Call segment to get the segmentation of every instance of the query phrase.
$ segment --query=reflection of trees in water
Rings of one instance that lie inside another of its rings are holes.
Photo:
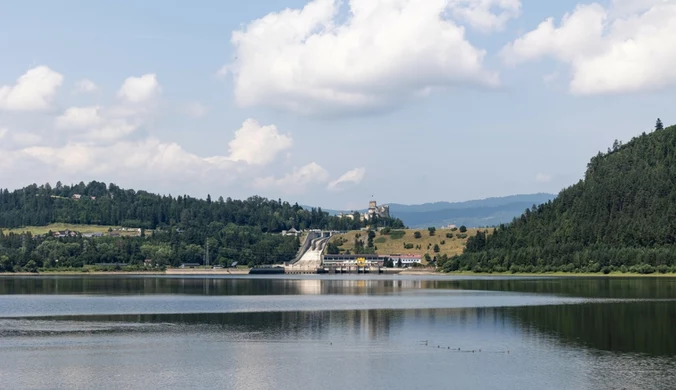
[[[184,327],[197,327],[206,328],[212,331],[224,331],[247,338],[275,339],[298,338],[321,339],[330,334],[348,338],[376,340],[387,339],[391,328],[400,325],[403,317],[402,312],[386,310],[349,310],[347,311],[306,311],[284,312],[226,313],[168,314],[114,315],[70,316],[49,317],[50,320],[119,323],[140,323],[171,324],[180,326],[179,331],[190,331]],[[163,331],[177,331],[176,327],[164,327]]]
[[[0,284],[0,294],[97,294],[120,295],[158,294],[207,295],[302,295],[338,294],[345,295],[384,295],[407,289],[429,288],[424,281],[402,280],[364,279],[360,280],[338,279],[294,279],[286,278],[270,279],[202,277],[104,276],[82,276],[62,277],[13,277],[3,278]]]
[[[591,298],[676,298],[676,279],[660,277],[653,278],[647,277],[630,278],[616,277],[583,277],[573,278],[563,277],[541,278],[488,278],[479,279],[465,279],[426,281],[425,288],[478,290],[521,292]]]
[[[423,289],[481,290],[519,292],[597,298],[676,298],[676,279],[668,278],[490,278],[471,279],[467,278],[452,279],[418,280],[405,278],[389,279],[380,278],[366,279],[351,279],[347,277],[302,279],[282,278],[269,279],[221,277],[165,277],[143,276],[80,276],[62,277],[7,277],[1,279],[0,294],[105,294],[114,295],[165,294],[204,295],[307,295],[332,294],[353,295],[396,295],[402,292]]]
[[[554,336],[560,341],[604,351],[640,353],[655,355],[672,356],[676,355],[676,338],[674,334],[676,327],[676,304],[672,302],[639,302],[594,303],[570,305],[506,308],[503,312],[523,328],[524,332],[535,337]]]

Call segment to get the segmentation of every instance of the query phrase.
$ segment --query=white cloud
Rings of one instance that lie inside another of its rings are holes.
[[[143,103],[151,100],[157,96],[161,92],[161,88],[158,82],[155,74],[147,74],[140,77],[130,77],[126,79],[118,92],[118,97],[119,97],[131,103]]]
[[[199,102],[188,103],[185,107],[185,113],[189,116],[195,118],[201,118],[205,116],[208,112],[209,108],[203,104]]]
[[[452,0],[450,4],[450,8],[453,15],[460,20],[466,22],[471,26],[482,31],[487,32],[498,30],[502,30],[507,22],[511,19],[519,16],[521,8],[521,0]],[[494,13],[495,8],[499,10],[499,13]]]
[[[241,161],[251,165],[266,165],[273,161],[280,152],[291,147],[293,142],[291,136],[287,134],[281,134],[275,125],[261,126],[255,119],[247,119],[243,124],[241,128],[235,132],[235,138],[229,142],[229,160],[234,161]]]
[[[337,179],[329,183],[327,187],[329,190],[333,190],[335,191],[345,189],[349,185],[354,185],[358,184],[362,181],[364,176],[366,172],[365,168],[356,168],[347,172],[341,176]]]
[[[120,113],[116,109],[110,110],[106,110],[99,106],[93,106],[91,107],[73,107],[69,108],[60,116],[55,119],[55,127],[57,130],[66,131],[70,140],[86,140],[90,142],[102,142],[106,143],[123,138],[132,133],[142,126],[144,122],[142,117],[138,116],[116,116]]]
[[[548,174],[540,173],[538,173],[535,178],[536,182],[541,183],[548,183],[552,181],[552,176]]]
[[[515,64],[545,57],[551,57],[570,65],[572,72],[570,91],[577,94],[622,93],[657,89],[676,85],[676,0],[615,0],[608,8],[596,3],[577,6],[573,12],[564,15],[559,26],[555,26],[554,19],[550,18],[543,22],[535,29],[505,47],[502,54],[506,62]]]
[[[75,84],[75,88],[76,92],[81,93],[90,93],[94,92],[98,90],[98,86],[92,81],[88,79],[83,79],[79,81]]]
[[[260,189],[276,189],[288,194],[295,194],[305,192],[311,184],[325,183],[329,178],[329,173],[322,167],[316,163],[312,162],[300,168],[295,168],[292,172],[287,174],[280,178],[269,177],[259,178],[254,181],[254,186]]]
[[[464,28],[448,18],[449,14],[467,9],[464,19],[489,8],[469,6],[481,1],[435,0],[350,0],[346,19],[337,0],[313,0],[302,9],[287,9],[278,13],[272,13],[251,22],[241,30],[233,32],[232,39],[237,58],[218,73],[228,72],[233,74],[236,100],[241,106],[267,105],[309,115],[345,112],[361,112],[392,107],[408,99],[416,98],[423,91],[433,88],[468,85],[493,87],[499,84],[498,75],[483,68],[484,51],[476,48],[466,40]],[[510,10],[517,1],[503,0],[489,2],[499,7],[505,3]]]
[[[83,129],[98,125],[103,121],[98,111],[102,110],[100,106],[93,106],[91,107],[73,107],[69,108],[60,116],[55,119],[55,125],[57,129]]]
[[[0,110],[17,111],[33,111],[50,109],[51,101],[57,90],[63,81],[63,76],[47,67],[48,66],[38,66],[28,71],[18,79],[14,86],[0,86]]]
[[[0,127],[0,140],[3,139],[8,132],[8,129],[3,127]]]
[[[228,163],[223,163],[223,159],[203,158],[186,151],[179,145],[175,143],[163,143],[153,137],[138,141],[121,141],[113,144],[97,146],[85,143],[69,143],[60,147],[30,147],[14,152],[12,157],[19,162],[30,160],[37,161],[48,166],[57,168],[62,172],[70,175],[87,173],[100,174],[116,174],[122,177],[130,174],[143,177],[168,177],[181,180],[207,177],[215,172],[220,172],[219,179],[223,179],[228,176],[224,173],[229,167]]]

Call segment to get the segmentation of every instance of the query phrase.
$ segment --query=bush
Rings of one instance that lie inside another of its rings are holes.
[[[452,239],[454,237],[453,233],[446,233],[446,238]]]
[[[429,232],[429,236],[435,236],[436,232],[436,228],[434,227],[429,227],[428,230]]]
[[[662,264],[657,267],[657,271],[661,274],[665,274],[668,273],[669,269],[667,265]]]
[[[467,230],[466,226],[462,225],[459,229],[460,232],[463,233],[467,232]]]
[[[391,232],[391,228],[389,227],[385,227],[380,230],[380,234],[383,235],[389,235]]]
[[[459,234],[456,236],[460,239],[465,239],[469,236],[466,234]]]
[[[440,243],[441,245],[445,245],[446,241],[444,240],[443,239]]]
[[[394,230],[389,233],[391,239],[394,240],[403,238],[405,236],[406,232],[402,230]]]
[[[435,244],[433,250],[435,253],[439,253],[440,252],[440,248],[439,245]]]
[[[414,248],[414,244],[410,244],[404,243],[404,248],[407,249],[412,249]]]
[[[420,232],[419,231],[415,231],[417,232],[414,232],[414,238],[416,239],[420,239],[422,236]]]
[[[655,269],[653,266],[646,264],[641,264],[643,265],[639,266],[639,273],[644,274],[651,274],[655,273]]]

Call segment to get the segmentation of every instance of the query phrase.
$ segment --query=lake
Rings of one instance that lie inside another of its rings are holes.
[[[673,389],[676,385],[676,278],[555,278],[412,276],[309,276],[240,277],[124,276],[0,276],[0,389],[200,389],[209,388],[248,389]]]

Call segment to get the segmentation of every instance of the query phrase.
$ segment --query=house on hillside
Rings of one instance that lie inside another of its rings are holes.
[[[81,194],[73,194],[71,198],[74,200],[80,200],[82,196]]]
[[[52,236],[56,238],[67,237],[74,237],[78,235],[79,233],[68,229],[60,231],[52,232]]]

